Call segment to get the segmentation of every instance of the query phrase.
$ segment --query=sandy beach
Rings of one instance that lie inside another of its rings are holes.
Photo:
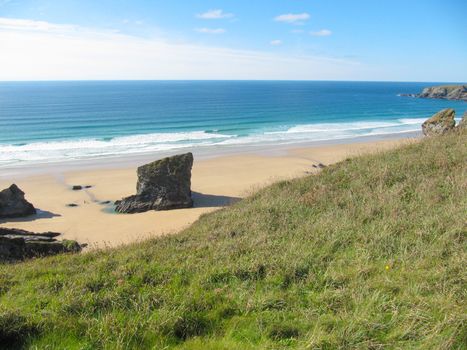
[[[14,182],[26,193],[26,197],[38,210],[38,214],[32,217],[0,221],[2,227],[13,227],[38,232],[50,231],[61,232],[64,238],[73,239],[93,247],[115,246],[143,239],[177,232],[196,221],[201,214],[212,211],[235,202],[262,187],[279,180],[294,178],[320,171],[312,166],[321,163],[328,165],[356,155],[388,149],[407,142],[413,142],[413,139],[400,139],[287,149],[279,155],[250,154],[227,155],[198,160],[195,158],[192,174],[192,188],[195,208],[133,214],[117,214],[113,212],[112,202],[135,192],[137,164],[108,167],[104,165],[79,171],[53,167],[45,174],[6,178],[0,178],[0,188],[5,188]],[[93,187],[79,191],[72,191],[72,185],[88,185]],[[77,204],[69,208],[67,204]]]

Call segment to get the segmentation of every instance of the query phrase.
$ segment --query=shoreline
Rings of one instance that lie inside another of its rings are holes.
[[[76,240],[96,248],[112,247],[144,239],[178,232],[192,224],[203,214],[230,205],[259,189],[277,181],[295,178],[319,172],[313,165],[321,163],[328,165],[356,155],[381,151],[412,142],[418,138],[400,137],[356,142],[303,147],[281,147],[227,154],[196,155],[192,173],[193,208],[164,211],[153,211],[135,214],[117,214],[113,212],[113,202],[135,192],[136,182],[136,166],[161,157],[152,156],[149,160],[141,158],[109,163],[96,161],[89,165],[77,164],[72,167],[47,167],[38,173],[23,171],[21,176],[0,177],[0,188],[5,188],[14,182],[26,193],[26,198],[38,208],[38,215],[18,219],[0,220],[0,226],[39,232],[53,231],[62,233],[61,238]],[[91,188],[78,191],[71,190],[71,185],[91,185]],[[78,207],[67,207],[71,202]]]
[[[375,142],[385,140],[394,140],[401,139],[416,138],[421,136],[421,132],[416,132],[411,131],[407,132],[361,136],[350,138],[335,139],[303,142],[295,142],[276,144],[263,143],[259,144],[225,145],[212,145],[204,147],[182,148],[166,151],[106,156],[75,159],[64,161],[62,160],[54,162],[40,162],[0,167],[0,181],[12,178],[22,178],[47,174],[86,170],[100,169],[104,168],[115,169],[124,167],[137,166],[165,157],[186,152],[192,152],[197,160],[202,160],[234,155],[251,154],[270,156],[285,155],[289,150],[304,148],[318,148],[324,146],[348,144],[367,142]]]

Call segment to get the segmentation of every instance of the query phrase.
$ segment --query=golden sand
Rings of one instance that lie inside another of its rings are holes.
[[[389,140],[383,141],[314,147],[288,150],[281,156],[268,156],[249,154],[230,156],[220,156],[216,158],[195,161],[192,174],[192,186],[195,208],[133,214],[117,214],[112,212],[110,204],[101,204],[106,201],[114,201],[135,193],[136,181],[136,167],[113,169],[108,168],[68,172],[51,171],[46,175],[34,176],[17,179],[0,179],[0,190],[15,182],[26,194],[26,198],[40,210],[36,217],[0,221],[1,226],[19,228],[37,232],[54,231],[63,233],[63,238],[72,239],[98,247],[113,246],[151,237],[178,232],[198,219],[201,214],[218,209],[246,196],[255,190],[278,180],[294,178],[318,171],[313,165],[320,163],[328,165],[356,155],[388,149],[411,140]],[[71,185],[92,185],[91,188],[78,191],[71,190]],[[66,207],[71,203],[77,204],[77,207]]]

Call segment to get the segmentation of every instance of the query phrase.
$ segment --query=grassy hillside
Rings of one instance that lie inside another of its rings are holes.
[[[190,228],[177,235],[148,241],[118,249],[40,259],[18,264],[0,266],[0,342],[3,346],[45,349],[330,349],[461,349],[466,343],[466,301],[467,135],[466,131],[430,139],[392,151],[348,160],[327,168],[319,175],[275,184],[229,208],[204,216]]]

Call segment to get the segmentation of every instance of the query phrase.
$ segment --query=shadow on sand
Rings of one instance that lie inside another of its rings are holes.
[[[34,215],[29,216],[25,217],[12,218],[0,219],[0,225],[1,223],[12,222],[29,222],[42,219],[48,219],[61,216],[60,214],[56,214],[48,211],[44,211],[39,209],[36,209],[37,213]]]
[[[241,200],[241,198],[237,197],[205,194],[197,192],[192,192],[192,196],[194,203],[194,208],[201,208],[218,207],[227,206],[235,203]]]

